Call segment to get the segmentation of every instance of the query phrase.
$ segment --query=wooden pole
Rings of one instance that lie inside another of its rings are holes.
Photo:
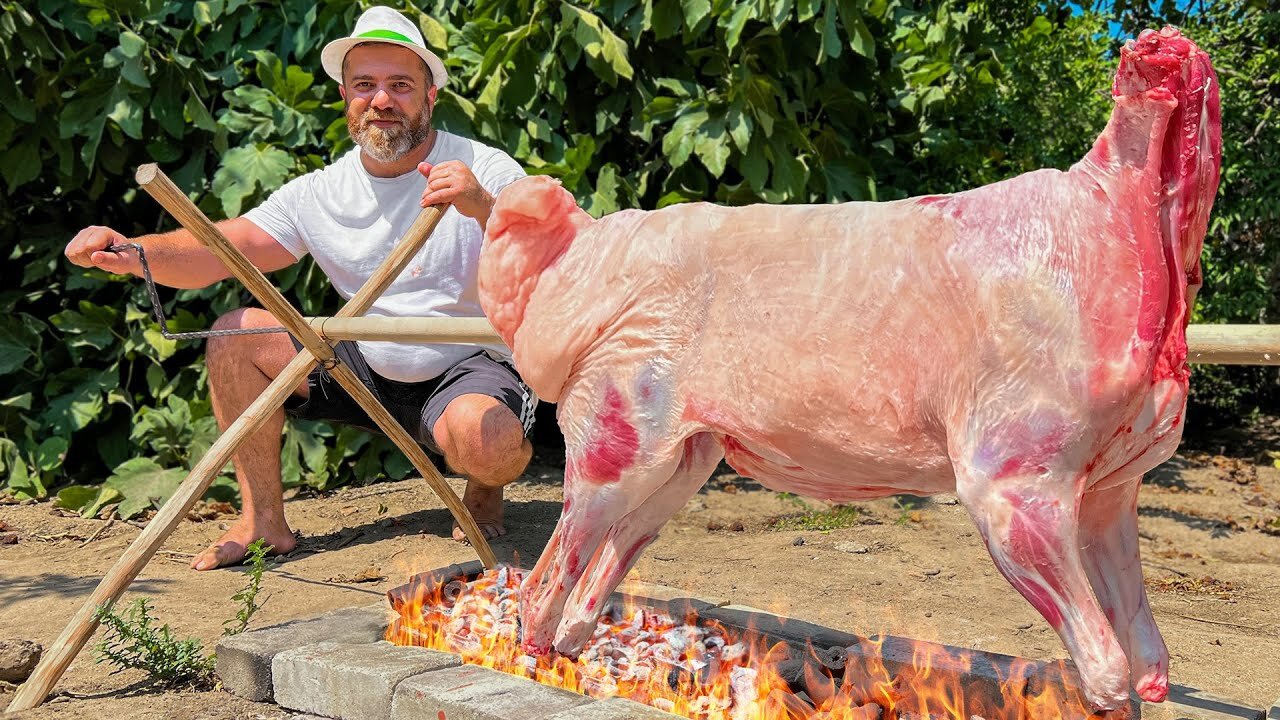
[[[309,317],[305,320],[327,340],[347,340],[479,344],[503,344],[503,340],[485,318],[417,317]],[[1212,325],[1201,324],[1188,326],[1188,363],[1199,364],[1280,365],[1280,325]]]
[[[233,455],[239,444],[277,410],[304,379],[316,362],[316,356],[308,349],[300,353],[209,449],[189,475],[106,575],[45,654],[30,678],[18,690],[5,712],[26,710],[41,704],[99,625],[95,618],[98,607],[113,605]],[[433,206],[423,210],[392,254],[386,258],[366,284],[335,317],[341,318],[363,314],[380,294],[400,273],[425,242],[443,215],[443,208]],[[216,228],[191,204],[153,165],[139,169],[139,180],[163,179],[159,186],[161,195],[176,195],[187,202],[172,202],[186,217],[174,214],[187,225],[210,228],[221,238]],[[492,553],[477,527],[476,532],[484,552],[477,548],[482,558],[493,558]],[[244,257],[232,247],[230,267],[237,267],[236,259]],[[255,275],[265,281],[256,268],[249,264]],[[328,345],[322,342],[330,357],[334,357]],[[445,485],[448,494],[456,500],[456,495]],[[474,523],[468,511],[464,517]],[[284,307],[296,313],[285,301]],[[419,456],[422,450],[413,442]],[[491,567],[495,559],[485,563]]]
[[[41,659],[33,674],[18,690],[6,712],[26,710],[41,704],[98,626],[95,616],[98,607],[113,605],[195,503],[203,496],[209,485],[227,463],[242,440],[257,430],[283,403],[308,374],[316,362],[308,352],[299,354],[246,410],[227,429],[210,448],[175,492],[112,567]]]
[[[361,317],[349,318],[327,317],[307,317],[306,321],[316,332],[329,341],[345,340],[386,341],[409,343],[443,343],[504,345],[504,341],[492,327],[487,319],[482,317]]]
[[[1280,325],[1222,325],[1201,324],[1189,326],[1187,331],[1188,351],[1188,363],[1200,364],[1280,365]]]

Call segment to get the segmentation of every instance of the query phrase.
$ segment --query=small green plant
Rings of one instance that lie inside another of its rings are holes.
[[[790,492],[779,492],[778,495],[779,498],[790,502],[802,511],[807,512],[811,511],[810,506],[799,496]]]
[[[233,600],[239,603],[239,608],[235,617],[224,622],[224,636],[236,635],[244,631],[252,617],[261,606],[255,601],[260,588],[263,574],[271,566],[265,558],[271,547],[266,544],[265,538],[260,538],[249,545],[246,549],[246,559],[250,565],[248,584],[233,596]]]
[[[857,506],[843,505],[837,505],[825,511],[809,510],[801,514],[778,517],[770,521],[769,528],[775,530],[795,530],[826,531],[855,526],[862,521],[864,513],[863,509]]]
[[[899,511],[899,515],[895,520],[895,524],[900,525],[905,525],[911,522],[920,522],[922,518],[919,511],[923,506],[923,501],[919,498],[913,496],[899,495],[895,497],[895,504]]]
[[[215,657],[205,654],[199,640],[192,638],[177,640],[167,624],[157,628],[151,613],[153,608],[148,599],[140,598],[133,603],[124,615],[118,615],[109,607],[98,607],[95,617],[107,630],[106,637],[96,646],[97,662],[113,664],[118,670],[133,669],[142,670],[155,680],[166,685],[203,685],[211,681]]]

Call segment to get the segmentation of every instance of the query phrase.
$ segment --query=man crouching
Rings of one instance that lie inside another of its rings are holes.
[[[373,7],[359,18],[352,36],[331,42],[322,52],[323,69],[340,84],[349,132],[357,147],[326,167],[290,181],[245,215],[217,224],[222,233],[265,273],[281,269],[310,254],[343,298],[351,298],[405,234],[423,206],[451,204],[425,247],[368,312],[375,316],[483,316],[476,287],[477,263],[485,227],[497,193],[525,173],[513,159],[497,149],[431,127],[437,93],[448,78],[442,61],[426,47],[417,26],[390,8]],[[487,538],[503,534],[502,488],[520,476],[531,458],[530,432],[537,400],[511,365],[506,347],[341,341],[334,350],[416,440],[468,478],[464,501]],[[280,410],[240,446],[233,460],[243,500],[242,517],[215,543],[196,556],[191,567],[204,571],[242,561],[247,545],[261,537],[279,553],[291,551],[297,543],[284,515],[280,458],[284,416],[340,422],[373,430],[376,426],[355,401],[326,373],[316,368]],[[145,248],[156,282],[179,288],[202,288],[230,275],[224,266],[185,230],[131,240],[104,226],[82,230],[66,247],[66,256],[78,265],[141,276],[137,256],[105,250],[113,245],[139,241]],[[302,349],[300,344],[283,334],[210,337],[206,351],[213,411],[225,430]],[[280,324],[267,310],[242,307],[217,319],[214,329],[274,327]],[[455,526],[454,539],[466,539]]]

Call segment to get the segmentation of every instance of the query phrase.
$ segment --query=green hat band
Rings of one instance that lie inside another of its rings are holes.
[[[377,29],[369,31],[361,34],[355,37],[362,38],[376,38],[394,40],[416,45],[418,44],[405,35],[393,31]]]

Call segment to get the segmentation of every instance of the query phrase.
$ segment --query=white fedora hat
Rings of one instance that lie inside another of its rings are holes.
[[[420,56],[430,69],[435,87],[443,87],[447,79],[447,72],[440,58],[427,48],[420,30],[400,12],[385,6],[375,6],[364,12],[358,19],[351,36],[330,42],[323,48],[321,57],[322,65],[327,74],[338,83],[342,83],[342,65],[347,52],[356,45],[368,42],[381,42],[400,46],[410,49]]]

